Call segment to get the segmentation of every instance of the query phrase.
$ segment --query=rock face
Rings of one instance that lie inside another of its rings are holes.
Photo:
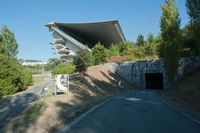
[[[108,67],[109,67],[119,74],[119,75],[123,77],[128,81],[133,84],[136,88],[146,88],[146,74],[152,74],[157,73],[162,74],[163,84],[163,89],[171,88],[170,87],[170,83],[167,74],[165,65],[163,60],[161,59],[159,60],[140,61],[135,62],[131,62],[115,63],[109,63],[105,65]],[[196,67],[200,66],[200,58],[198,57],[184,57],[186,58],[181,58],[179,62],[178,75],[177,74],[178,79],[182,78],[185,74],[189,72]]]

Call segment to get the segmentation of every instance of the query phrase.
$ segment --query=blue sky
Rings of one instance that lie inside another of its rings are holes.
[[[19,46],[19,51],[18,58],[29,59],[36,59],[46,61],[50,58],[56,57],[53,52],[48,42],[52,42],[52,35],[44,25],[48,23],[53,21],[60,22],[91,22],[100,21],[115,20],[119,20],[120,24],[125,35],[127,40],[135,41],[138,35],[138,34],[142,34],[146,37],[149,32],[151,32],[155,35],[159,34],[160,28],[161,5],[166,1],[164,0],[0,0],[0,28],[6,25],[14,32],[18,42]],[[186,14],[185,0],[177,0],[178,5],[181,19],[181,25],[182,27],[189,22],[187,12]]]

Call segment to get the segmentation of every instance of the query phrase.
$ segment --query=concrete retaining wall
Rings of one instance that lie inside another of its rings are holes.
[[[162,73],[163,75],[163,88],[165,89],[170,88],[170,85],[166,71],[166,68],[162,59],[158,60],[152,61],[154,60],[146,61],[129,62],[117,63],[107,63],[106,66],[110,68],[131,83],[137,88],[145,88],[145,73]],[[198,57],[188,57],[184,58],[181,58],[179,62],[178,75],[179,80],[181,78],[187,73],[196,67],[200,66],[200,58]]]

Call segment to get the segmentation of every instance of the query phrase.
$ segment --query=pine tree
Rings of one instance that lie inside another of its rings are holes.
[[[4,26],[1,31],[0,42],[0,53],[3,54],[14,57],[16,57],[16,56],[18,52],[18,44],[15,37],[13,32],[11,32],[7,26]]]
[[[199,38],[200,32],[200,0],[186,0],[186,4],[188,11],[187,9],[188,13],[189,17],[190,15],[190,22],[192,29],[191,27],[192,31],[192,35],[195,40],[196,48],[197,46],[199,57],[200,55],[200,36]]]
[[[151,45],[154,43],[155,39],[153,34],[151,33],[149,33],[147,37],[147,43]]]
[[[179,57],[178,52],[180,36],[180,20],[179,15],[178,8],[175,2],[175,0],[167,0],[165,4],[162,7],[161,26],[160,24],[161,30],[161,36],[163,41],[162,42],[160,46],[159,55],[164,59],[166,66],[169,78],[170,78],[172,85],[174,85],[174,80],[175,76],[177,73],[178,61]]]
[[[200,0],[186,0],[186,5],[188,9],[187,12],[188,10],[188,15],[190,16],[191,22],[192,23],[200,23]]]
[[[145,43],[144,37],[141,33],[140,35],[138,35],[136,43],[137,46],[143,46]]]
[[[103,46],[105,45],[103,45],[99,42],[98,42],[93,49],[92,54],[92,55],[94,58],[94,64],[97,65],[103,63],[107,62],[106,61],[106,48]]]

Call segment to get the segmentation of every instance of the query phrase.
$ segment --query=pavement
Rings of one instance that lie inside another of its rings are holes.
[[[134,91],[123,93],[117,96],[113,97],[102,104],[88,113],[83,117],[79,118],[69,126],[60,132],[73,133],[200,133],[200,125],[176,110],[167,105],[159,96],[157,90],[137,90]]]
[[[31,87],[31,89],[28,89],[22,92],[20,92],[11,96],[6,97],[0,100],[0,133],[2,133],[4,129],[3,128],[13,119],[21,114],[30,104],[36,100],[38,100],[40,92],[41,92],[43,88],[47,87],[54,81],[49,77],[48,76],[44,83],[39,84],[35,86]]]

